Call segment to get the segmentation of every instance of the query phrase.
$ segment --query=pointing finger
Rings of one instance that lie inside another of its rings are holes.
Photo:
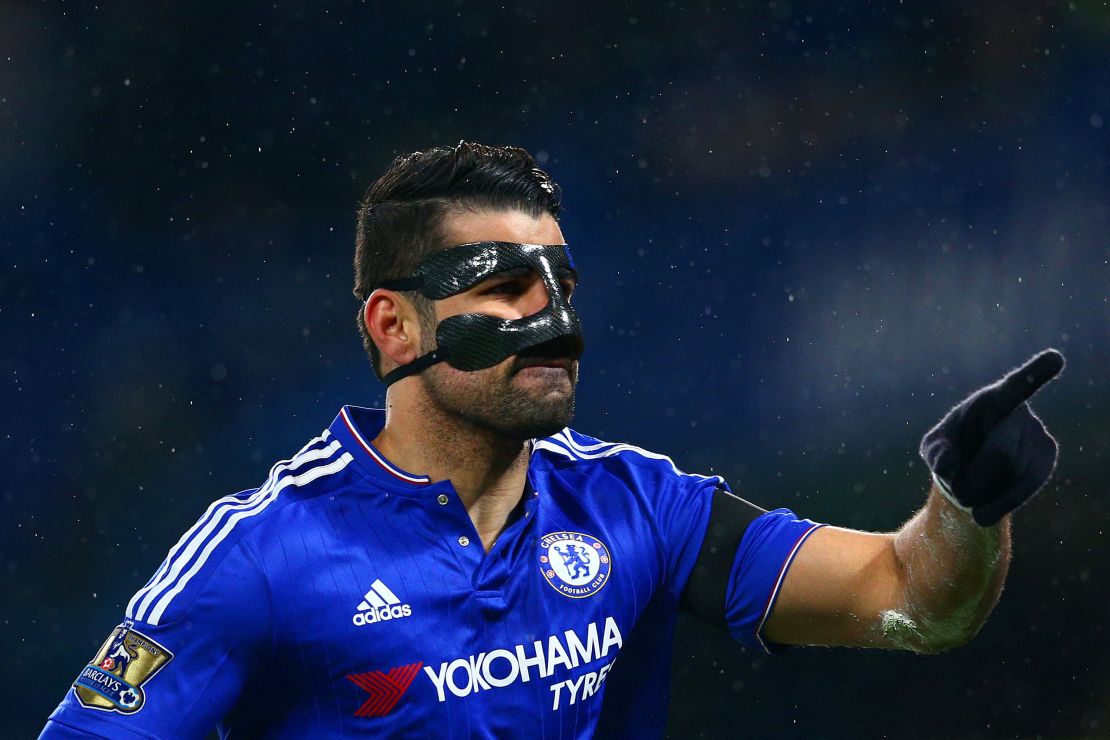
[[[996,384],[992,394],[997,402],[996,408],[1000,418],[1007,415],[1021,404],[1026,401],[1044,385],[1060,373],[1065,363],[1063,355],[1059,351],[1050,348],[1041,352],[1032,358],[1021,367],[1011,372]]]

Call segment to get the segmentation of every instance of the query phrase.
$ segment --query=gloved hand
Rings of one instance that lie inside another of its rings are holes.
[[[969,512],[980,526],[991,526],[1033,496],[1049,478],[1056,462],[1058,446],[1026,402],[1038,389],[1058,375],[1065,365],[1063,355],[1054,349],[1047,349],[998,381],[975,392],[956,406],[922,438],[920,453],[933,474],[937,486],[957,507]]]

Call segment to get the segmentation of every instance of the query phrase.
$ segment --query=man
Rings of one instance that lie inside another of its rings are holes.
[[[578,274],[559,226],[559,190],[524,150],[462,143],[398,158],[370,188],[360,210],[355,261],[360,330],[376,373],[388,386],[385,412],[346,406],[326,431],[273,470],[263,487],[218,500],[179,541],[46,724],[47,737],[198,737],[218,724],[223,735],[240,736],[658,736],[665,723],[671,638],[679,608],[700,615],[751,647],[773,652],[791,644],[853,645],[937,652],[965,643],[975,634],[998,598],[1009,560],[1009,514],[1046,482],[1057,448],[1025,400],[1062,369],[1062,357],[1052,350],[959,404],[924,439],[921,452],[935,475],[927,503],[897,534],[872,534],[821,526],[783,509],[767,512],[732,495],[721,478],[683,474],[669,459],[625,444],[604,443],[568,429],[584,339],[571,300]]]

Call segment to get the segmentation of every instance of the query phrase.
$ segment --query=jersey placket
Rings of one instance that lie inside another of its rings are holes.
[[[454,554],[461,573],[476,598],[481,599],[484,608],[502,609],[506,607],[503,591],[512,570],[512,555],[521,549],[514,546],[520,538],[528,536],[533,527],[538,500],[538,495],[529,483],[525,491],[524,513],[510,524],[494,543],[489,552],[484,551],[480,537],[469,515],[449,480],[435,485],[428,491],[432,518],[437,521],[444,546]]]

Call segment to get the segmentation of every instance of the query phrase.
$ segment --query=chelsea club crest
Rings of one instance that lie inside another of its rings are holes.
[[[592,595],[602,588],[609,579],[611,568],[611,559],[609,551],[601,541],[590,535],[574,532],[557,532],[543,536],[539,541],[539,560],[541,572],[549,584],[560,593],[570,598],[582,598]]]

